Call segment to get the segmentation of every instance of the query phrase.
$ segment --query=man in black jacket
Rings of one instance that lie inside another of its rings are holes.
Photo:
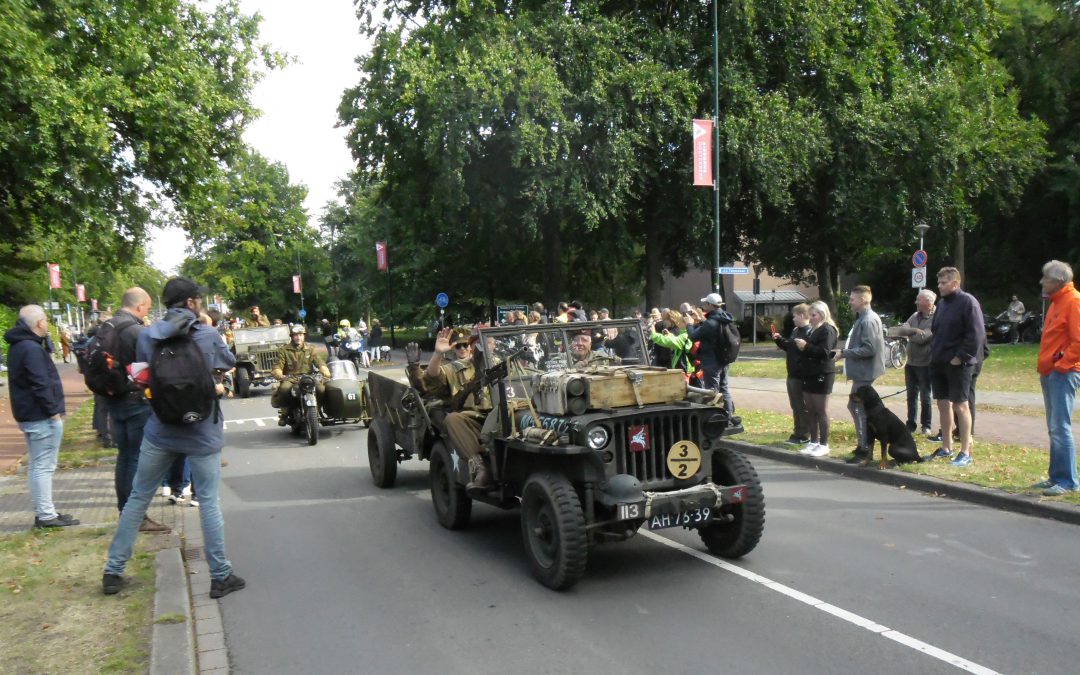
[[[10,396],[13,415],[26,439],[29,454],[28,481],[35,512],[34,528],[64,527],[79,524],[71,515],[57,513],[52,500],[52,480],[55,472],[63,428],[63,417],[66,413],[62,383],[48,347],[48,318],[40,305],[27,305],[20,309],[18,322],[4,336],[10,346],[9,357]]]
[[[734,321],[732,316],[722,309],[722,296],[717,293],[711,293],[701,299],[705,312],[693,312],[690,316],[694,323],[687,325],[687,334],[691,341],[700,343],[695,357],[700,363],[704,387],[715,390],[723,395],[725,408],[730,416],[734,414],[734,405],[729,391],[728,378],[730,363],[722,363],[718,355],[720,340],[724,339],[722,332],[724,324],[729,324]]]
[[[115,487],[118,509],[121,513],[130,495],[137,469],[144,428],[151,412],[151,407],[140,387],[130,383],[124,390],[106,399],[113,437],[117,448],[117,458],[115,468]],[[119,368],[126,370],[127,366],[136,361],[135,352],[137,339],[145,326],[144,322],[152,307],[152,299],[146,291],[138,286],[126,290],[121,300],[122,308],[106,322],[114,333]],[[140,531],[160,532],[170,530],[166,526],[146,517],[140,527]],[[99,336],[104,328],[104,324],[99,330]]]

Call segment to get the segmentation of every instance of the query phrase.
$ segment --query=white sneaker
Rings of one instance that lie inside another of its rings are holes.
[[[818,444],[813,442],[808,442],[799,449],[799,454],[804,455],[810,455],[818,446]]]
[[[165,497],[169,497],[171,494],[171,488],[168,486],[163,486],[161,489],[161,496]]]
[[[811,450],[809,454],[814,457],[821,457],[826,456],[830,454],[830,450],[829,445],[819,444]]]
[[[191,486],[189,482],[189,484],[183,488],[182,493],[183,496],[188,497],[192,494]]]

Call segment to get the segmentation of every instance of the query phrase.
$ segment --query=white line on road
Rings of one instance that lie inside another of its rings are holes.
[[[230,420],[226,420],[223,428],[228,429],[230,425],[240,425],[248,423],[252,423],[257,426],[262,427],[266,426],[265,423],[266,420],[275,420],[275,417],[261,417],[257,418],[249,418]]]
[[[996,671],[904,634],[865,618],[740,567],[651,532],[642,530],[639,534],[712,565],[732,573],[841,619],[968,672],[984,675],[999,675]]]

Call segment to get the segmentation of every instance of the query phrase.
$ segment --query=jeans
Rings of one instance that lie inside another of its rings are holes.
[[[856,432],[858,448],[871,450],[868,435],[866,414],[865,409],[861,403],[856,403],[854,399],[849,399],[847,407],[852,416]],[[852,380],[851,393],[856,392],[861,386],[871,386],[874,381]]]
[[[920,422],[923,429],[931,428],[932,415],[930,366],[919,366],[905,365],[905,384],[907,391],[907,423],[912,424]]]
[[[702,367],[704,384],[705,388],[714,390],[722,394],[725,408],[729,416],[734,414],[735,407],[729,391],[729,380],[728,376],[730,368],[730,364],[722,366],[715,365]]]
[[[1049,480],[1056,485],[1069,490],[1076,490],[1079,486],[1076,459],[1075,443],[1071,427],[1071,418],[1077,390],[1080,385],[1080,373],[1075,372],[1061,373],[1055,371],[1050,374],[1040,377],[1050,441]]]
[[[150,405],[144,401],[108,400],[108,410],[114,441],[117,447],[117,455],[114,478],[118,509],[122,511],[131,491],[138,464],[139,452],[142,441],[144,428],[151,411]]]
[[[46,419],[19,423],[19,427],[26,439],[29,457],[28,474],[28,483],[36,517],[40,520],[52,520],[58,516],[52,500],[52,479],[56,469],[60,444],[63,433],[63,420],[50,418]]]
[[[131,556],[135,539],[157,487],[161,482],[176,456],[184,454],[162,449],[144,440],[140,452],[140,459],[132,491],[120,517],[116,532],[110,545],[104,573],[122,575],[127,561]],[[219,505],[218,494],[221,456],[219,452],[207,455],[187,455],[193,478],[199,487],[200,515],[206,557],[212,579],[224,580],[231,574],[232,566],[225,556],[224,521]]]
[[[803,392],[802,379],[789,376],[786,381],[788,397],[794,420],[794,425],[793,436],[799,440],[810,439],[810,422],[806,406],[804,402]]]

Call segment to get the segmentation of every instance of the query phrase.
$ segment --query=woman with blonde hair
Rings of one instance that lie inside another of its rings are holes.
[[[830,452],[828,441],[830,426],[827,405],[835,380],[835,365],[830,353],[835,349],[839,331],[825,302],[817,301],[810,304],[808,312],[810,333],[805,339],[797,338],[793,341],[802,354],[802,384],[803,398],[806,408],[810,440],[800,449],[798,453],[817,457],[827,456]]]

